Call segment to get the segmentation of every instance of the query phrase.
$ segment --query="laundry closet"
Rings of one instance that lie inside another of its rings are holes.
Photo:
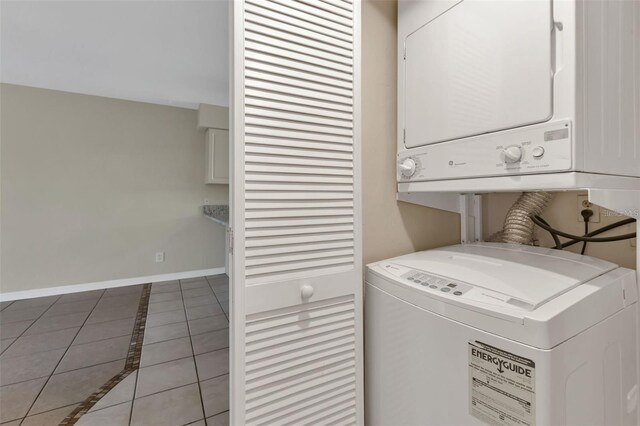
[[[461,1],[407,1],[398,3],[398,79],[397,172],[398,200],[460,214],[461,244],[418,252],[370,264],[365,275],[365,315],[366,416],[369,424],[638,424],[638,293],[635,240],[640,202],[640,61],[640,6],[637,2],[541,1]],[[588,256],[595,245],[602,247],[614,243],[630,257],[600,250],[601,258]],[[572,206],[561,213],[557,205]]]

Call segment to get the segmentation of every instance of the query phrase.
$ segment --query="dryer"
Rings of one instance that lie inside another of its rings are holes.
[[[638,425],[638,305],[635,272],[605,261],[558,250],[492,243],[478,243],[453,246],[411,254],[368,265],[366,273],[365,308],[366,422],[372,425]]]
[[[640,177],[640,1],[566,0],[406,0],[398,4],[398,183],[482,177],[579,172]]]

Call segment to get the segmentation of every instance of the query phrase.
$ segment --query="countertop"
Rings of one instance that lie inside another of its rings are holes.
[[[206,217],[219,224],[228,227],[229,225],[229,205],[203,205],[203,213]]]

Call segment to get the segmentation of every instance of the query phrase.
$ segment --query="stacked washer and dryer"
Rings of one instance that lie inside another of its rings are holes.
[[[373,425],[639,425],[639,344],[637,272],[603,260],[549,248],[477,242],[415,253],[367,265],[365,307],[366,422]],[[445,0],[404,0],[398,5],[398,192],[403,194],[475,188],[473,193],[527,189],[589,189],[591,184],[607,191],[621,181],[627,190],[640,190],[640,2],[523,0],[519,1]],[[531,188],[531,182],[544,183],[545,187]]]

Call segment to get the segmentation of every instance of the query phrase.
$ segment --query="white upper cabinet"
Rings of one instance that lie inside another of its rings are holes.
[[[206,133],[206,176],[205,183],[210,184],[229,184],[229,131],[220,129],[208,129]]]
[[[229,184],[229,111],[228,107],[204,104],[200,104],[197,118],[198,124],[198,128],[206,129],[206,152],[205,156],[206,164],[206,169],[205,184]]]

